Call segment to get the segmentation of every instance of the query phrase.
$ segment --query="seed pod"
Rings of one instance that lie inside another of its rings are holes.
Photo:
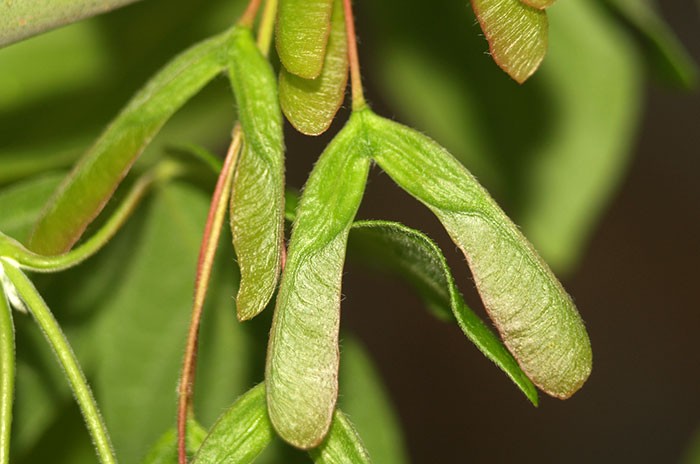
[[[536,70],[544,58],[547,50],[548,24],[547,17],[545,12],[527,5],[518,0],[472,0],[472,5],[484,33],[489,43],[489,50],[496,63],[515,80],[519,83],[526,81]]]
[[[277,96],[275,75],[270,65],[257,48],[249,29],[240,27],[235,32],[229,52],[230,78],[238,106],[238,113],[244,135],[245,143],[236,168],[231,197],[231,229],[241,275],[239,291],[237,297],[237,313],[240,320],[250,319],[261,312],[272,297],[279,277],[283,239],[284,203],[284,150],[282,117]]]
[[[590,343],[583,323],[571,299],[548,267],[527,240],[470,173],[444,149],[427,137],[414,130],[375,115],[365,110],[363,116],[372,148],[372,157],[401,187],[429,207],[442,223],[453,240],[465,254],[486,309],[501,335],[506,345],[533,383],[552,396],[566,399],[580,388],[590,374],[592,358]]]
[[[354,116],[321,155],[308,180],[297,211],[285,268],[283,273],[270,335],[266,368],[267,395],[270,418],[279,435],[294,446],[304,449],[315,447],[324,439],[330,425],[338,393],[338,340],[341,281],[348,233],[362,197],[370,163],[361,133],[361,120]]]
[[[327,130],[341,105],[344,99],[348,73],[347,37],[344,21],[344,11],[340,0],[335,0],[331,21],[331,29],[322,70],[319,76],[314,79],[306,79],[291,73],[283,67],[280,72],[279,84],[280,104],[285,115],[292,125],[299,131],[307,135],[319,135]]]
[[[88,151],[59,188],[38,222],[29,241],[29,248],[38,253],[46,255],[55,255],[68,251],[80,237],[87,226],[100,212],[136,159],[169,118],[186,102],[224,68],[226,55],[224,46],[230,39],[229,31],[192,47],[175,58],[152,78],[132,99]]]
[[[268,419],[265,404],[265,385],[261,383],[251,389],[238,399],[215,423],[196,454],[192,464],[253,463],[258,455],[264,450],[274,437],[274,432]]]
[[[318,77],[322,70],[329,36],[331,12],[333,5],[333,0],[280,0],[276,33],[276,47],[281,62],[288,71],[298,76],[308,79],[312,79]]]

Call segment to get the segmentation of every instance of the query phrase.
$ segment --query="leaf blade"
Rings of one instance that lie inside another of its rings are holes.
[[[222,70],[221,47],[228,39],[228,32],[193,46],[174,59],[150,80],[132,99],[87,152],[59,188],[36,225],[29,243],[31,250],[48,255],[59,254],[68,250],[79,238],[87,226],[99,213],[141,152],[172,114]]]
[[[309,454],[316,464],[343,464],[347,463],[360,464],[370,464],[371,460],[357,432],[348,419],[340,410],[335,410],[334,417],[328,435],[323,443],[318,447],[309,451]]]
[[[490,360],[500,368],[536,407],[538,403],[538,396],[535,387],[500,340],[464,301],[455,283],[448,265],[440,249],[431,239],[421,232],[398,223],[386,221],[359,221],[354,224],[351,234],[351,241],[364,238],[358,236],[364,233],[372,242],[372,246],[364,253],[373,260],[381,262],[391,270],[408,280],[431,309],[438,311],[442,318],[451,319],[452,315],[468,339]],[[356,241],[353,250],[358,250]]]

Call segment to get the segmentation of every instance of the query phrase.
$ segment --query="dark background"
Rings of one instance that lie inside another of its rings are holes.
[[[630,168],[592,237],[580,265],[564,282],[587,324],[594,352],[594,366],[591,378],[581,391],[565,402],[542,396],[539,408],[533,408],[507,378],[466,340],[459,329],[433,319],[409,287],[394,279],[366,272],[363,268],[350,266],[344,282],[343,326],[358,335],[372,353],[404,425],[406,443],[414,463],[499,462],[655,463],[680,462],[700,425],[700,351],[698,347],[699,307],[697,302],[700,225],[700,181],[700,99],[697,92],[683,93],[650,80]],[[424,230],[442,245],[468,302],[480,311],[481,307],[462,259],[432,216],[375,169],[359,217],[397,219]],[[694,3],[661,1],[662,12],[696,60],[700,60],[700,14]],[[289,165],[289,184],[299,186],[327,139],[311,140],[288,131],[287,143],[296,160]],[[368,97],[380,114],[384,110],[381,96],[368,82]],[[359,12],[359,35],[372,34]],[[372,52],[361,48],[361,56]]]

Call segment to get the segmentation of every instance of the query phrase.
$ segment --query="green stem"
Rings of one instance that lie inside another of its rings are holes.
[[[82,371],[69,343],[47,305],[31,282],[13,262],[2,258],[0,262],[7,276],[30,311],[56,355],[64,371],[79,405],[91,436],[99,458],[102,464],[116,464],[117,462],[112,449],[108,433],[96,403]]]
[[[272,40],[277,12],[278,0],[267,0],[262,16],[258,31],[257,43],[259,48],[264,56],[268,56]]]
[[[110,241],[130,216],[153,183],[169,178],[176,174],[178,168],[171,164],[163,164],[139,178],[119,207],[109,219],[91,238],[75,249],[60,255],[46,256],[32,252],[16,241],[0,233],[0,257],[5,257],[17,262],[21,268],[37,272],[57,272],[77,265],[95,254]]]
[[[15,358],[14,329],[11,310],[7,299],[5,295],[2,283],[0,281],[0,464],[9,464],[10,441],[12,420],[12,408],[14,396]],[[4,270],[0,264],[0,275]]]

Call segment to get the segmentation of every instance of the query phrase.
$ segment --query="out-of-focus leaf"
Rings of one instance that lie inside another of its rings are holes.
[[[518,0],[472,0],[472,5],[484,33],[489,43],[489,50],[496,63],[515,80],[520,83],[525,82],[537,69],[547,53],[547,17],[545,12],[527,5]]]
[[[380,377],[366,351],[358,341],[351,337],[345,336],[342,342],[341,350],[339,406],[351,420],[362,439],[369,454],[375,463],[388,464],[404,464],[409,462],[402,435],[399,421],[392,407],[389,395],[383,386]]]
[[[88,17],[104,13],[134,2],[139,0],[109,0],[98,2],[91,0],[33,0],[13,1],[9,0],[0,3],[0,46],[4,46],[30,36],[38,34],[48,30],[75,22]]]
[[[371,157],[401,187],[429,208],[441,222],[452,239],[465,255],[485,308],[501,335],[504,342],[528,377],[543,391],[558,398],[567,398],[577,391],[590,375],[592,360],[590,342],[582,320],[571,298],[546,264],[519,230],[472,175],[442,147],[420,132],[376,115],[368,109],[359,114],[364,122],[363,129],[372,148]]]
[[[363,261],[375,266],[398,274],[412,284],[429,308],[445,319],[455,319],[465,334],[485,356],[502,369],[534,405],[538,405],[538,395],[534,386],[500,340],[476,314],[466,305],[455,283],[448,265],[438,246],[424,234],[398,223],[383,221],[359,221],[354,224],[350,236],[351,256],[361,257]]]
[[[39,176],[17,183],[0,190],[0,231],[20,241],[28,236],[32,226],[46,202],[64,176],[63,172]]]
[[[274,431],[267,415],[267,409],[265,399],[265,386],[263,382],[241,397],[225,412],[213,426],[201,446],[194,459],[193,464],[245,464],[254,462],[255,458],[266,448],[274,436]]]
[[[178,464],[177,438],[177,433],[174,427],[167,431],[157,442],[142,462],[142,464]],[[207,435],[207,431],[194,420],[189,420],[187,427],[187,437],[186,446],[188,459],[191,459],[199,448]]]
[[[229,75],[238,106],[240,121],[244,136],[244,147],[240,155],[234,176],[231,197],[231,231],[241,274],[240,286],[236,301],[238,318],[242,320],[251,319],[262,311],[271,299],[277,285],[281,267],[284,232],[284,159],[283,119],[278,100],[276,79],[272,68],[258,48],[249,29],[240,27],[235,31],[229,53],[230,60]]]
[[[3,71],[0,75],[0,112],[10,111],[22,105],[34,104],[57,92],[65,92],[70,93],[83,87],[93,85],[97,79],[105,79],[109,66],[108,51],[100,39],[98,26],[93,22],[89,22],[58,30],[45,36],[36,38],[0,51],[0,67]],[[21,2],[14,1],[10,3],[27,5],[40,2],[29,0]],[[5,19],[1,13],[7,2],[1,2],[0,7],[0,23]],[[80,53],[65,53],[65,50],[80,50]],[[3,28],[0,24],[0,36]]]
[[[218,73],[223,69],[226,47],[231,35],[227,32],[197,44],[175,58],[149,81],[107,128],[66,179],[51,201],[37,224],[29,243],[30,249],[43,254],[57,254],[67,251],[79,238],[87,226],[99,213],[141,152],[167,120]]]
[[[95,348],[98,352],[94,387],[116,448],[123,462],[137,462],[162,431],[172,425],[176,407],[176,389],[190,309],[198,245],[203,231],[208,203],[206,194],[187,185],[174,183],[157,191],[150,204],[143,205],[148,214],[137,239],[130,240],[129,260],[122,259],[122,280],[112,289],[102,308],[99,328],[94,335]],[[221,296],[207,305],[202,330],[201,370],[216,370],[217,376],[206,375],[207,382],[198,383],[203,397],[198,403],[198,416],[205,421],[230,401],[230,397],[248,384],[251,359],[250,345],[240,326],[235,323],[231,298],[235,290],[230,284],[236,280],[231,273],[231,257],[228,253],[223,259],[227,265],[215,268],[219,277],[212,282],[211,294]]]
[[[614,190],[627,164],[630,142],[638,121],[642,71],[635,48],[618,24],[597,4],[583,0],[566,0],[549,9],[551,44],[548,58],[536,76],[521,88],[500,76],[480,57],[479,40],[475,30],[459,28],[459,5],[416,4],[412,11],[403,11],[399,0],[367,3],[373,18],[395,11],[402,15],[395,22],[383,24],[381,49],[369,70],[374,70],[386,98],[401,117],[441,142],[467,166],[504,206],[549,263],[559,271],[571,269],[576,263],[595,223]],[[419,41],[413,32],[422,26],[433,40]]]
[[[309,451],[309,455],[313,458],[314,463],[319,464],[367,464],[371,463],[369,455],[362,442],[357,432],[346,416],[338,409],[336,409],[330,429],[326,438],[320,446]]]
[[[335,0],[331,20],[331,30],[322,71],[319,76],[314,79],[305,79],[289,72],[283,67],[280,72],[279,83],[280,104],[285,115],[292,125],[299,131],[308,135],[319,135],[327,130],[341,105],[344,99],[348,73],[347,39],[345,25],[344,12],[341,0]]]
[[[649,52],[651,61],[660,75],[671,83],[680,87],[691,88],[697,84],[698,74],[698,67],[670,28],[656,12],[651,1],[647,0],[607,0],[608,4],[622,16],[631,26],[635,28]]]
[[[354,115],[323,152],[308,179],[299,206],[290,241],[286,264],[282,277],[269,339],[266,378],[270,418],[277,432],[284,440],[302,449],[308,449],[319,445],[328,431],[337,399],[338,355],[338,335],[340,319],[340,295],[347,236],[362,197],[370,165],[367,148],[362,137],[362,120]]]
[[[331,16],[334,0],[280,0],[279,5],[276,35],[276,46],[278,54],[283,65],[288,71],[298,76],[309,79],[317,78],[322,70],[329,36]]]
[[[700,429],[697,429],[692,435],[690,440],[684,453],[680,464],[700,464]]]

